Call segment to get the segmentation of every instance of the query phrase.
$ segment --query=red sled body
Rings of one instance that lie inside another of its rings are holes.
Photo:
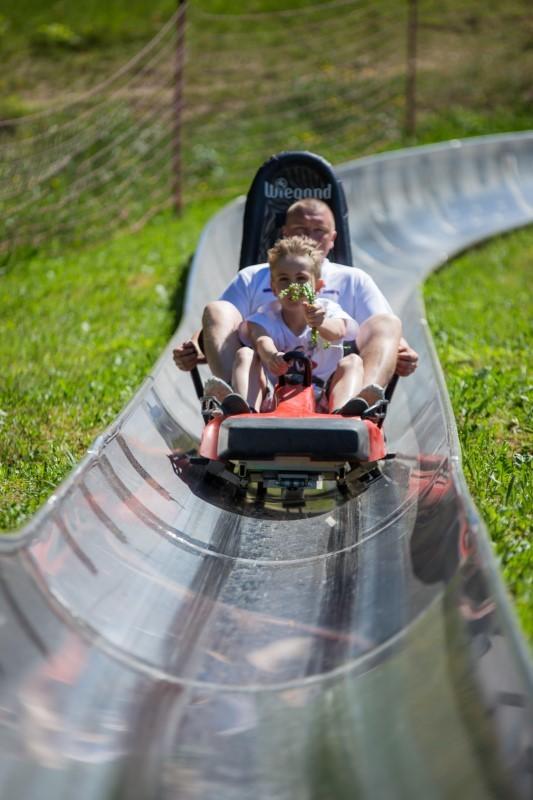
[[[378,462],[386,456],[384,437],[378,421],[316,412],[315,388],[311,385],[285,383],[275,388],[276,408],[273,412],[240,414],[231,416],[215,415],[205,427],[198,452],[199,456],[210,463],[212,471],[238,482],[245,489],[250,482],[291,491],[308,488],[321,488],[323,480],[334,480],[342,489],[347,475],[355,469],[358,476],[374,471]]]

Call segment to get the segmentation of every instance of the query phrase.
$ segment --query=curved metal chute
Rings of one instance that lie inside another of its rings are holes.
[[[454,422],[417,290],[425,275],[455,253],[489,236],[533,221],[533,134],[516,134],[448,143],[357,160],[338,169],[347,195],[354,260],[373,275],[404,322],[406,336],[421,355],[417,374],[399,382],[385,426],[389,447],[397,455],[365,492],[342,503],[325,493],[312,501],[305,515],[256,510],[187,464],[184,455],[196,447],[202,423],[192,383],[172,365],[171,347],[195,329],[205,301],[217,296],[237,270],[244,200],[239,199],[216,215],[205,229],[193,264],[183,324],[133,401],[21,534],[0,544],[1,796],[19,800],[193,798],[313,798],[527,798],[532,796],[532,669],[490,551],[487,535],[465,488]]]

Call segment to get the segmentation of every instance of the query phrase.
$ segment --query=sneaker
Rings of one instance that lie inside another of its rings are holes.
[[[345,403],[343,407],[334,411],[335,414],[347,417],[360,417],[364,412],[368,410],[369,405],[365,399],[358,396],[351,399]]]
[[[208,397],[215,398],[221,404],[228,395],[233,393],[232,387],[224,380],[214,376],[206,380],[204,387],[204,397]]]
[[[377,384],[369,384],[360,390],[358,396],[366,401],[369,407],[385,399],[385,392],[384,388]]]
[[[377,384],[370,384],[362,389],[356,397],[350,399],[341,409],[337,409],[334,413],[344,416],[356,416],[364,418],[384,418],[387,404],[384,389]]]
[[[201,413],[205,423],[211,421],[214,417],[222,415],[221,403],[213,397],[205,396],[201,398]]]
[[[228,416],[251,413],[250,407],[244,398],[240,395],[236,393],[229,393],[224,399],[221,404],[221,408],[224,415]]]

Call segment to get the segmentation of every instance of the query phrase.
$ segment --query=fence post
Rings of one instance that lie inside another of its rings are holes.
[[[183,207],[182,184],[182,118],[185,48],[186,0],[178,0],[178,12],[176,20],[176,43],[175,66],[174,99],[174,132],[172,141],[173,195],[173,203],[175,212],[179,215]]]
[[[406,49],[407,53],[406,74],[406,102],[405,125],[405,133],[407,137],[416,137],[416,99],[417,53],[418,15],[418,0],[408,0],[407,16]]]

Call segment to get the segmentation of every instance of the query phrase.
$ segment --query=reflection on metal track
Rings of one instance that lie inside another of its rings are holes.
[[[366,491],[343,502],[323,492],[305,514],[279,514],[275,509],[239,508],[238,500],[193,470],[184,470],[182,456],[195,448],[202,422],[190,379],[173,367],[170,348],[195,328],[206,300],[216,297],[235,272],[239,254],[243,201],[236,201],[213,218],[204,233],[194,261],[183,323],[135,399],[22,533],[0,544],[1,796],[7,800],[215,798],[219,800],[342,798],[528,798],[533,796],[532,669],[490,552],[486,533],[464,486],[454,423],[417,290],[426,275],[453,254],[487,237],[533,221],[533,133],[452,142],[359,160],[339,168],[349,203],[354,262],[371,272],[404,322],[405,335],[421,355],[418,373],[400,382],[385,425],[389,445],[398,455]]]

